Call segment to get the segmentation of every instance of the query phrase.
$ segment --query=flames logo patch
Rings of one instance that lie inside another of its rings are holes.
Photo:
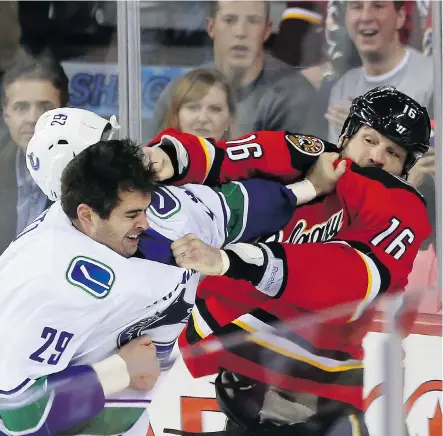
[[[299,151],[304,154],[312,156],[318,156],[325,151],[325,147],[323,141],[315,137],[300,135],[294,135],[290,134],[285,136],[286,140],[291,144]]]

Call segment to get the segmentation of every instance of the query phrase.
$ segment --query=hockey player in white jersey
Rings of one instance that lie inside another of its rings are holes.
[[[194,271],[176,267],[170,248],[171,242],[188,233],[194,233],[211,246],[219,247],[234,240],[248,240],[280,229],[292,213],[297,201],[292,191],[277,183],[257,179],[225,186],[218,190],[196,185],[187,185],[183,188],[155,186],[152,170],[146,166],[142,151],[128,141],[99,141],[116,127],[90,112],[73,109],[58,109],[44,114],[39,121],[27,152],[28,168],[40,187],[55,203],[20,234],[0,258],[0,410],[0,432],[17,435],[50,435],[60,433],[90,435],[145,434],[148,422],[146,411],[159,370],[158,365],[167,370],[171,350],[193,307],[199,275]]]

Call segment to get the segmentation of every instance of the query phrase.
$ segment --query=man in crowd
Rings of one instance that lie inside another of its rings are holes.
[[[432,59],[426,57],[413,48],[405,46],[402,41],[402,34],[405,30],[406,14],[405,1],[368,1],[357,0],[345,2],[345,20],[348,33],[359,53],[363,66],[348,71],[333,87],[330,95],[329,106],[326,116],[329,122],[329,131],[328,140],[333,141],[338,137],[348,113],[352,99],[363,94],[376,86],[391,85],[406,93],[422,105],[428,108],[433,91],[433,72]]]
[[[219,0],[210,2],[210,12],[207,22],[207,31],[214,43],[214,66],[228,78],[235,93],[237,106],[236,123],[239,135],[256,130],[279,130],[302,131],[304,123],[306,111],[314,96],[314,91],[308,80],[288,65],[275,59],[270,59],[265,56],[264,44],[272,33],[272,24],[269,17],[270,1],[233,1]],[[174,87],[174,81],[166,87],[159,99],[155,108],[152,131],[157,134],[161,129]]]
[[[7,130],[0,141],[0,200],[2,204],[2,212],[0,216],[0,253],[4,251],[11,241],[48,206],[48,199],[33,181],[26,167],[25,153],[27,145],[33,134],[35,125],[41,114],[51,109],[66,106],[69,100],[68,79],[60,65],[49,56],[43,55],[38,58],[24,55],[19,57],[16,63],[4,74],[0,92],[4,120]]]

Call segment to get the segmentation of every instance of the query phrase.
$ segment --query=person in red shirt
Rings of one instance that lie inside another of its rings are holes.
[[[297,208],[291,220],[279,234],[265,242],[229,245],[223,250],[212,249],[190,234],[174,242],[172,248],[178,265],[210,275],[201,283],[192,316],[179,341],[188,369],[194,377],[217,373],[216,390],[220,406],[228,416],[233,434],[260,434],[273,425],[272,434],[335,435],[367,434],[363,411],[363,355],[362,340],[367,332],[368,314],[372,302],[385,293],[399,292],[404,288],[419,248],[431,231],[423,198],[405,179],[409,170],[429,147],[430,121],[426,109],[409,97],[392,87],[379,87],[354,100],[339,141],[341,156],[333,165],[345,160],[347,169],[337,182],[335,192],[315,198],[315,185],[311,201]],[[218,143],[171,131],[162,133],[150,145],[159,145],[179,170],[174,172],[173,183],[191,182],[213,183],[260,174],[274,175],[287,182],[305,175],[315,159],[334,146],[314,137],[282,132],[255,132],[238,140]],[[327,322],[315,329],[297,328],[294,319],[346,303],[355,305],[351,315]],[[234,333],[252,332],[263,335],[262,340],[231,347],[226,342]],[[215,341],[225,347],[214,353],[202,354],[205,344]],[[291,321],[290,333],[282,337],[274,325]]]

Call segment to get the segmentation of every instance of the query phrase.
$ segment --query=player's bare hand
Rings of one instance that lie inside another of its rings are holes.
[[[423,183],[426,172],[434,177],[435,177],[436,168],[435,157],[435,153],[433,149],[432,149],[422,157],[418,161],[414,166],[409,172],[408,178],[408,182],[413,186],[418,189]]]
[[[346,171],[346,161],[342,161],[334,168],[334,163],[339,157],[339,153],[323,153],[318,159],[314,166],[307,173],[306,177],[313,185],[318,196],[327,194],[334,191],[338,180]]]
[[[336,130],[341,131],[345,121],[349,113],[350,106],[351,102],[347,102],[342,104],[333,104],[329,105],[328,109],[325,115],[325,117],[329,122]]]
[[[193,269],[205,275],[218,275],[222,272],[223,264],[221,254],[219,249],[211,247],[192,234],[188,234],[170,244],[177,265],[183,268],[189,269]]]
[[[129,387],[141,391],[148,391],[153,388],[160,374],[160,365],[156,353],[156,348],[149,337],[145,335],[141,336],[141,337],[134,339],[120,349],[119,356],[125,361],[130,378],[130,383]]]
[[[171,161],[168,155],[163,150],[158,147],[145,147],[144,150],[145,157],[145,161],[146,165],[152,164],[154,170],[158,181],[164,181],[169,179],[174,176],[174,169]]]

